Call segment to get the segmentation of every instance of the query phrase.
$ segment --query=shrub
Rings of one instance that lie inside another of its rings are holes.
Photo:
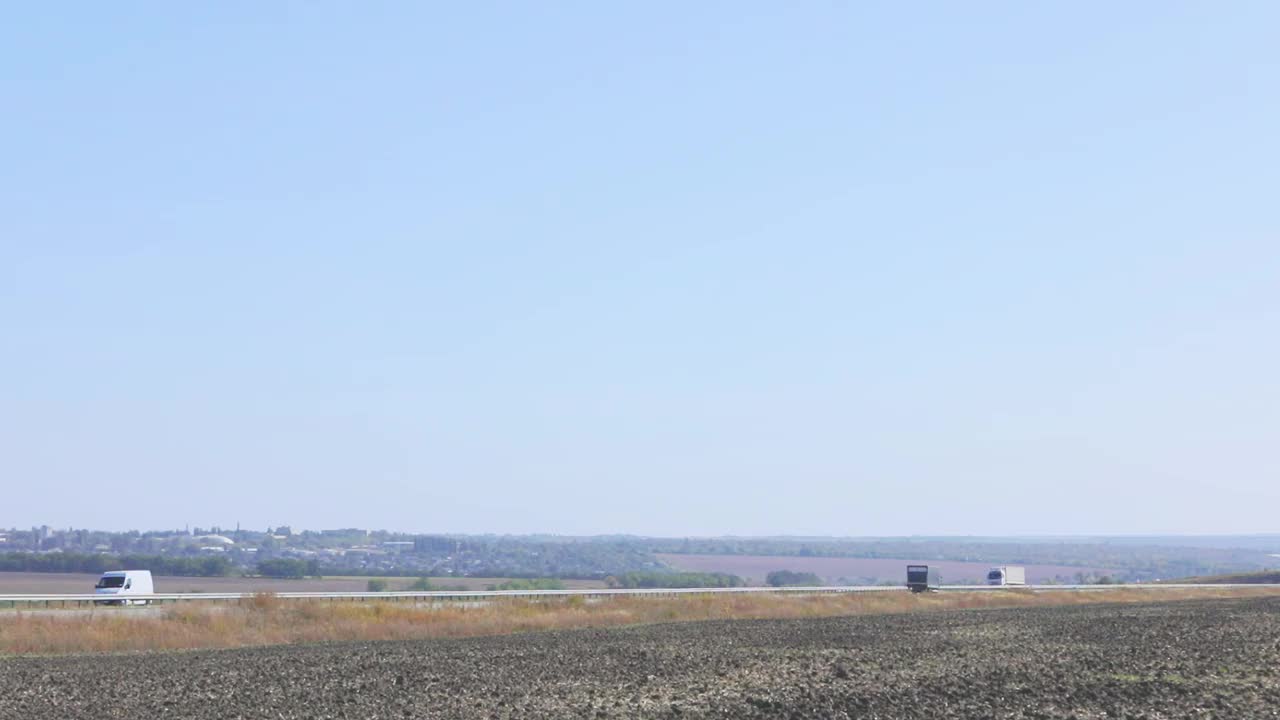
[[[280,609],[281,601],[275,593],[269,592],[258,592],[249,597],[249,607],[255,611],[266,612]]]
[[[377,578],[373,578],[368,581],[367,586],[367,592],[383,592],[387,590],[387,582],[385,579]]]

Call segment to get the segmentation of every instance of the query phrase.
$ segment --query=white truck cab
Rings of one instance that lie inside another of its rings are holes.
[[[95,594],[111,597],[98,600],[94,604],[109,605],[147,604],[148,600],[137,596],[151,596],[154,592],[153,580],[149,570],[122,570],[105,572],[95,586]]]

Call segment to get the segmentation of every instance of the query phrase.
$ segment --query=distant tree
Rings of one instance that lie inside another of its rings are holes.
[[[514,579],[499,584],[487,586],[489,590],[560,590],[565,589],[565,585],[561,580],[554,578],[529,578],[525,579]]]
[[[797,572],[786,570],[777,570],[767,574],[766,579],[767,584],[775,587],[794,586],[820,586],[824,584],[821,578],[812,572]]]
[[[408,589],[412,591],[431,591],[435,589],[428,577],[419,577],[411,583]]]
[[[675,572],[630,572],[615,576],[618,588],[697,588],[740,587],[746,584],[742,578],[735,575],[720,573]]]
[[[304,578],[308,573],[308,563],[303,560],[284,558],[260,561],[256,566],[258,574],[268,577],[281,578]]]
[[[221,576],[229,574],[231,564],[225,557],[215,556],[199,558],[198,566],[199,571],[195,574],[208,577]]]
[[[387,590],[388,584],[385,579],[377,578],[368,579],[367,588],[367,592],[383,592]]]

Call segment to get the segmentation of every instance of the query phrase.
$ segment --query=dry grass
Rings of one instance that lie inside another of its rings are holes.
[[[470,637],[561,629],[720,619],[795,618],[938,611],[942,610],[1165,601],[1208,598],[1280,595],[1280,590],[1260,589],[1136,589],[1099,592],[951,592],[936,594],[878,593],[800,596],[741,594],[661,597],[619,597],[590,602],[580,597],[537,600],[506,600],[477,607],[454,604],[420,605],[382,601],[353,603],[286,600],[262,593],[238,605],[184,603],[144,611],[128,608],[89,611],[0,612],[0,654],[44,654],[195,649],[320,642]]]

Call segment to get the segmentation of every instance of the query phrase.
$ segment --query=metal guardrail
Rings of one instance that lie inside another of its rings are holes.
[[[820,594],[906,592],[906,586],[821,586],[817,587],[665,588],[469,591],[312,592],[304,591],[267,593],[276,598],[294,600],[366,601],[471,602],[490,600],[572,597],[597,598],[625,596],[636,597],[659,597],[743,593],[792,594]],[[180,602],[234,602],[245,601],[263,594],[258,592],[236,593],[163,593],[121,596],[106,594],[20,594],[0,595],[0,607],[43,605],[48,607],[75,605],[79,606],[125,599],[153,603]],[[945,592],[981,592],[1026,590],[1039,591],[1078,591],[1101,592],[1122,589],[1140,589],[1144,590],[1183,589],[1280,588],[1280,584],[1149,584],[1080,585],[970,586],[958,585],[942,586],[936,589]]]
[[[226,601],[245,601],[267,593],[275,598],[295,600],[390,600],[436,602],[462,602],[487,600],[573,597],[662,596],[733,593],[828,594],[858,592],[904,591],[906,587],[894,586],[789,587],[677,588],[530,590],[452,591],[311,592],[303,591],[221,593],[180,593],[120,596],[112,594],[22,594],[0,595],[0,607],[7,603],[84,604],[122,600],[155,602]]]

